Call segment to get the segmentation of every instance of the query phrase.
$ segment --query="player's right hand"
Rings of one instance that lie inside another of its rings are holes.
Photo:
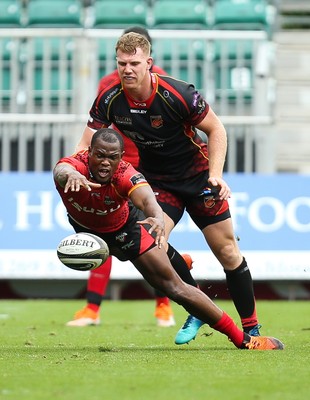
[[[81,187],[83,187],[87,190],[91,192],[92,188],[100,188],[102,184],[92,182],[88,180],[85,176],[81,174],[77,171],[74,171],[70,173],[69,172],[66,184],[64,188],[64,192],[67,193],[69,190],[73,192],[77,192],[80,191]]]

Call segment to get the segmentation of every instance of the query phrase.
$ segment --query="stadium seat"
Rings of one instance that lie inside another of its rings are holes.
[[[30,27],[82,27],[83,25],[82,5],[81,0],[30,0],[26,9],[26,25]]]
[[[238,99],[245,103],[250,103],[253,95],[253,43],[248,40],[242,40],[238,41],[234,40],[217,40],[214,44],[214,60],[213,64],[214,68],[215,96],[217,100],[225,99],[229,103],[235,103]]]
[[[268,30],[267,5],[266,0],[220,0],[215,2],[214,1],[213,12],[213,29],[220,29],[259,30]]]
[[[22,26],[21,15],[21,9],[19,0],[1,0],[0,3],[0,28],[11,27],[20,27]]]
[[[207,15],[207,6],[205,0],[189,0],[185,1],[165,0],[156,0],[154,4],[151,8],[152,22],[154,28],[167,29],[204,29],[208,28]]]
[[[93,26],[97,28],[125,28],[131,25],[137,25],[146,26],[147,22],[148,8],[146,2],[143,0],[97,0],[94,4],[94,22]]]

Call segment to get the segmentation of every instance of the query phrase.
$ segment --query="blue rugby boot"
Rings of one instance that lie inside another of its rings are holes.
[[[190,314],[182,327],[177,333],[176,337],[175,338],[175,344],[179,345],[189,343],[190,341],[195,339],[199,329],[205,323],[191,315]]]

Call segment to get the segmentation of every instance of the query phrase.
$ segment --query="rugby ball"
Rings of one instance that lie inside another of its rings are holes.
[[[97,268],[106,261],[109,256],[109,248],[105,241],[99,237],[93,234],[82,232],[67,236],[60,242],[57,248],[57,256],[62,263],[69,268],[80,271],[89,271]]]

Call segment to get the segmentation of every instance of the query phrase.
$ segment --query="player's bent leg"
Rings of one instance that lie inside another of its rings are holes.
[[[216,322],[221,314],[220,309],[199,289],[184,282],[173,269],[163,249],[159,249],[158,247],[153,247],[153,248],[139,256],[133,263],[146,280],[155,288],[162,291],[164,293],[171,299],[182,306],[190,313],[198,318],[202,316],[206,322],[211,324]]]
[[[276,338],[264,337],[253,337],[245,333],[239,329],[232,319],[225,313],[203,292],[197,288],[185,283],[180,278],[172,268],[164,252],[157,247],[153,247],[133,262],[135,266],[138,270],[151,285],[159,290],[161,290],[170,298],[179,304],[191,314],[211,327],[224,334],[231,340],[236,347],[252,350],[270,350],[283,349],[284,345]]]

